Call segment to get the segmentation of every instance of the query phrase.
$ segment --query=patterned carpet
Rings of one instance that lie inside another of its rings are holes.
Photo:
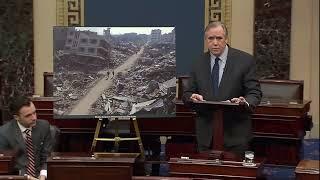
[[[295,180],[295,167],[281,167],[269,166],[265,166],[263,172],[267,180]],[[305,139],[303,143],[303,148],[301,152],[303,159],[314,160],[319,160],[319,150],[320,140],[318,139]]]

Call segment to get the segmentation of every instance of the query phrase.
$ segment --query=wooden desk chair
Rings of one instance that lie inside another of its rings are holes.
[[[298,100],[303,100],[303,95],[304,81],[298,80],[278,80],[268,79],[264,79],[262,80],[258,80],[260,81],[261,89],[263,93],[263,98],[270,99],[279,99]]]
[[[44,96],[47,97],[52,97],[53,95],[53,72],[45,72],[43,73],[44,81]]]
[[[52,148],[53,152],[59,151],[58,150],[59,144],[60,134],[60,130],[57,126],[53,125],[50,125],[50,130],[52,141]]]
[[[258,80],[260,81],[261,89],[263,93],[263,97],[262,101],[266,101],[274,99],[287,100],[291,100],[301,102],[305,99],[303,98],[304,90],[304,81],[302,80],[278,80],[268,79],[264,79],[262,80]],[[312,117],[311,115],[307,115],[304,127],[306,131],[310,131],[311,130],[313,126]]]
[[[259,80],[263,94],[263,98],[280,99],[303,100],[303,95],[304,81],[300,80],[280,80],[266,79],[262,79],[264,80]],[[178,99],[182,99],[184,89],[189,86],[190,82],[190,76],[180,76],[178,79]]]

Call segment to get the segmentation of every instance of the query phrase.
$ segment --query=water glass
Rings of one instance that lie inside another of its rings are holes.
[[[245,156],[243,165],[246,166],[254,166],[255,165],[254,160],[254,152],[252,151],[245,151]]]

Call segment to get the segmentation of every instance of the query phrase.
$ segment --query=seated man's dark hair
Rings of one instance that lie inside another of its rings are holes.
[[[10,105],[9,108],[10,112],[12,115],[16,115],[18,114],[20,109],[24,106],[30,106],[30,105],[32,101],[29,97],[25,96],[18,96],[14,98],[13,97],[13,101]]]

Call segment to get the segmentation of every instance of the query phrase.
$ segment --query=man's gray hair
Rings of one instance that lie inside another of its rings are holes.
[[[206,26],[206,27],[204,32],[206,33],[209,29],[214,28],[221,26],[223,29],[225,33],[225,37],[228,37],[228,31],[226,25],[220,21],[214,21],[210,23]]]

